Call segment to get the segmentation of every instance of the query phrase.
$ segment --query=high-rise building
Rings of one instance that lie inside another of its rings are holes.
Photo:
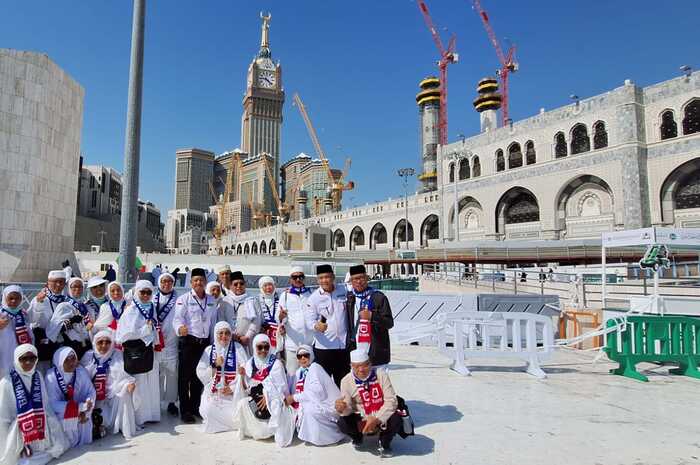
[[[120,173],[111,167],[100,165],[86,165],[82,167],[80,175],[80,186],[78,200],[78,215],[88,217],[99,219],[103,219],[112,215],[121,215],[122,182]]]
[[[277,185],[280,162],[280,146],[282,122],[282,112],[285,96],[282,84],[282,70],[280,64],[273,62],[269,46],[269,23],[272,15],[262,16],[262,33],[260,50],[249,66],[247,77],[247,87],[243,102],[244,111],[242,116],[241,137],[241,149],[252,157],[257,157],[264,152],[271,156],[274,164],[271,168]]]
[[[285,163],[281,168],[283,201],[295,209],[292,219],[299,219],[314,215],[320,215],[332,211],[332,206],[328,206],[327,202],[330,197],[330,188],[327,169],[320,159],[313,159],[307,154],[301,153]],[[336,179],[340,179],[342,174],[340,170],[330,168],[331,172]],[[298,211],[303,207],[299,205],[299,195],[302,191],[304,200],[300,205],[306,205],[306,211]]]
[[[213,202],[209,188],[209,184],[212,180],[214,169],[214,153],[206,150],[191,148],[176,151],[176,176],[175,199],[175,209],[190,209],[202,212],[207,210]]]

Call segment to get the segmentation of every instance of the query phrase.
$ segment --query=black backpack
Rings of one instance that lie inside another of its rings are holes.
[[[400,417],[402,421],[401,426],[398,432],[398,435],[405,439],[409,436],[414,436],[414,423],[410,414],[409,409],[405,401],[402,397],[397,395],[397,402],[398,404],[396,412]]]

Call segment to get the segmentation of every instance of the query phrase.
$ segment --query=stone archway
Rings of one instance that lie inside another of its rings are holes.
[[[262,254],[266,254],[267,252],[267,245],[265,241],[263,239],[260,244],[260,248],[259,253]]]
[[[602,232],[612,231],[615,225],[614,202],[612,190],[607,182],[597,176],[589,175],[581,175],[567,182],[562,188],[556,199],[556,226],[563,234],[563,238],[599,237]]]
[[[393,232],[393,248],[400,248],[402,244],[406,244],[406,219],[400,219],[395,226]],[[409,220],[408,225],[408,242],[410,247],[410,243],[414,241],[414,233],[412,225]]]
[[[440,232],[439,229],[439,218],[436,214],[431,214],[424,219],[421,225],[420,236],[420,246],[427,246],[429,240],[439,239]]]
[[[271,239],[268,247],[269,253],[273,253],[273,251],[276,251],[276,243],[275,239]]]
[[[369,238],[369,245],[370,249],[376,249],[378,244],[387,244],[388,240],[387,231],[385,227],[382,223],[376,223],[370,231]]]
[[[539,224],[535,227],[534,223],[539,223],[540,218],[540,213],[538,201],[532,192],[524,187],[516,186],[505,192],[498,201],[496,209],[496,232],[502,234],[507,234],[508,225],[519,225],[528,224],[532,227],[520,226],[512,229],[520,229],[524,234],[513,234],[511,238],[531,237],[534,238],[539,237]]]
[[[338,250],[345,247],[346,246],[345,241],[345,235],[341,229],[336,229],[333,234],[332,247],[333,250]]]
[[[246,243],[243,250],[244,255],[249,255],[250,253],[250,248],[249,244]]]
[[[365,237],[364,232],[360,226],[355,226],[352,230],[350,234],[350,250],[355,250],[359,246],[365,246]]]
[[[682,164],[670,173],[662,185],[660,193],[662,220],[663,224],[672,225],[679,227],[696,227],[700,220],[700,157]]]

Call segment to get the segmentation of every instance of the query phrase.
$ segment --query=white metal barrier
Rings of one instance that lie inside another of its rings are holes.
[[[464,376],[471,375],[466,363],[466,358],[516,358],[527,362],[526,372],[540,379],[547,377],[539,365],[552,354],[554,343],[554,332],[551,317],[536,314],[513,312],[455,312],[438,316],[437,341],[439,350],[453,361],[451,368]],[[538,328],[542,337],[538,342]]]

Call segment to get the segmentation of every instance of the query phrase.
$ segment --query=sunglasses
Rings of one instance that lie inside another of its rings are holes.
[[[304,353],[302,354],[297,354],[296,357],[299,360],[303,358],[310,358],[310,354]]]
[[[142,290],[138,292],[141,294],[146,295],[152,295],[152,291],[150,290]]]
[[[245,286],[245,282],[236,281],[238,282],[232,282],[232,286],[237,287]]]
[[[270,346],[270,345],[265,344],[263,345],[257,345],[256,348],[258,350],[269,350]]]
[[[303,275],[292,275],[291,278],[293,280],[301,280],[305,279],[305,276]]]

